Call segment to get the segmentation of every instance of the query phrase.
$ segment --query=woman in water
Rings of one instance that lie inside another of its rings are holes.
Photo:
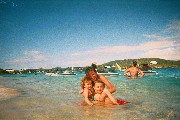
[[[107,89],[108,89],[110,93],[114,93],[116,91],[115,87],[111,84],[105,76],[98,74],[97,75],[97,71],[93,68],[95,67],[88,67],[85,71],[85,75],[82,79],[83,82],[83,79],[89,79],[93,82],[97,81],[98,80],[102,81],[107,87]],[[82,90],[81,94],[83,92]]]

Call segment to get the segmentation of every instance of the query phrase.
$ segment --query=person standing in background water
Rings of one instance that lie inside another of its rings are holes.
[[[145,75],[140,69],[136,67],[137,65],[137,61],[133,61],[133,65],[129,68],[126,70],[125,69],[124,75],[125,77],[135,79],[133,78],[138,78],[138,74],[140,74],[140,77],[143,77]],[[131,75],[128,75],[129,74]]]

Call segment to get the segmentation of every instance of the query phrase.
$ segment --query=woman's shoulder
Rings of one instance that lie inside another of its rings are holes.
[[[99,81],[100,79],[103,83],[104,82],[108,81],[106,77],[103,75],[99,75]]]
[[[103,75],[99,75],[101,74],[97,75],[100,77],[98,78],[102,80],[103,79],[108,79]]]
[[[104,75],[98,74],[99,78],[106,78]]]

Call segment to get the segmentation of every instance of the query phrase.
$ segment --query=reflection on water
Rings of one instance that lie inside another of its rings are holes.
[[[0,107],[0,119],[13,119],[17,120],[21,119],[34,120],[42,120],[56,119],[67,120],[71,119],[80,120],[84,119],[89,120],[105,120],[103,119],[112,120],[133,120],[142,119],[146,120],[159,119],[170,119],[175,120],[180,118],[179,112],[180,112],[179,106],[180,92],[180,80],[179,82],[180,74],[180,69],[157,69],[159,75],[148,75],[141,79],[130,80],[121,75],[119,76],[108,77],[111,83],[113,83],[117,89],[116,93],[112,94],[117,98],[125,99],[131,103],[123,105],[110,107],[96,106],[88,107],[90,106],[78,106],[75,104],[83,99],[78,93],[80,89],[79,84],[80,80],[83,75],[72,76],[66,77],[52,77],[46,76],[42,74],[34,75],[30,74],[21,76],[22,75],[16,75],[0,76],[0,85],[6,86],[8,87],[17,89],[21,93],[19,96],[15,97],[5,100],[1,100]]]

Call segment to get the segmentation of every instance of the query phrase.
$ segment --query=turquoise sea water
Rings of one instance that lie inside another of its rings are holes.
[[[0,119],[5,120],[71,120],[176,120],[180,119],[180,68],[171,68],[167,69],[155,69],[159,74],[150,75],[146,75],[145,77],[132,80],[127,79],[123,76],[123,72],[118,76],[107,77],[110,82],[116,87],[117,91],[113,95],[117,98],[125,99],[131,103],[123,105],[111,107],[93,106],[92,107],[86,106],[78,106],[74,104],[83,100],[82,96],[78,93],[80,89],[79,84],[83,74],[79,74],[75,76],[64,76],[50,77],[43,74],[9,75],[0,75],[0,85],[8,87],[17,89],[21,93],[19,96],[8,99],[4,99],[0,100]]]

